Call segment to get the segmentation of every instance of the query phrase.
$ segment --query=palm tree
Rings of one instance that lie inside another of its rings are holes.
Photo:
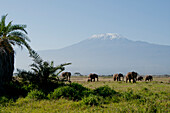
[[[20,46],[22,49],[24,45],[30,52],[31,48],[27,42],[27,41],[29,42],[30,41],[28,37],[26,36],[27,32],[25,29],[26,27],[26,25],[21,25],[17,24],[13,25],[11,20],[6,26],[6,19],[7,15],[3,15],[0,21],[0,83],[7,83],[12,80],[13,73],[14,69],[14,51],[13,47],[16,45]]]
[[[36,76],[38,76],[40,84],[41,83],[46,84],[50,77],[56,77],[54,78],[58,77],[58,74],[65,70],[65,67],[63,66],[69,65],[72,63],[67,63],[61,64],[58,66],[54,66],[54,62],[52,60],[51,62],[43,61],[41,57],[33,50],[29,53],[31,53],[30,56],[31,57],[33,58],[34,63],[30,65],[32,70],[33,70]],[[56,74],[55,74],[57,71],[59,72]],[[57,70],[61,70],[59,71]]]
[[[33,58],[34,63],[30,65],[30,66],[33,71],[28,71],[17,69],[18,73],[15,74],[17,75],[25,81],[35,84],[41,85],[45,85],[46,86],[48,82],[51,82],[51,80],[60,80],[55,78],[59,76],[57,75],[66,69],[65,68],[64,66],[69,65],[72,63],[67,63],[61,64],[57,66],[54,66],[54,62],[53,61],[49,62],[45,61],[33,50],[31,50],[30,55],[31,58]]]

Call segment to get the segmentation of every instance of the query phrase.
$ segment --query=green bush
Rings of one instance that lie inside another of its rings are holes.
[[[90,95],[90,93],[91,95],[93,91],[89,89],[84,87],[80,84],[76,83],[73,83],[69,86],[63,86],[56,89],[50,94],[48,94],[48,98],[51,99],[60,99],[58,98],[62,97],[74,100],[75,101],[81,100],[83,97],[86,97]]]
[[[71,86],[73,88],[76,90],[79,90],[81,92],[89,89],[80,84],[76,83],[72,83]]]
[[[95,95],[89,95],[88,97],[84,97],[82,100],[82,102],[83,104],[92,106],[93,105],[99,105],[103,103],[103,98],[99,96]]]
[[[21,96],[25,97],[27,95],[27,91],[23,88],[22,89],[22,84],[20,82],[16,81],[12,81],[8,84],[5,84],[4,87],[5,90],[6,88],[5,95],[6,96],[8,96],[10,98],[19,98],[17,97]]]
[[[100,87],[94,90],[94,94],[99,95],[105,97],[111,96],[117,93],[116,92],[116,91],[111,89],[109,86],[105,85],[105,86]]]
[[[48,98],[53,99],[59,99],[60,97],[64,97],[70,99],[74,99],[74,96],[76,96],[76,90],[73,88],[69,86],[63,86],[65,87],[60,87],[54,90],[54,92],[48,95]]]
[[[29,92],[26,98],[39,100],[40,99],[45,99],[46,98],[45,94],[41,91],[37,90],[31,90],[31,92]]]
[[[90,89],[87,90],[83,91],[82,92],[82,99],[84,97],[88,97],[89,95],[94,94],[94,91]]]
[[[74,96],[74,100],[81,100],[84,96],[87,97],[91,94],[93,94],[93,90],[91,90],[87,88],[80,84],[76,83],[72,83],[71,85],[72,89],[73,87],[75,91],[76,91]]]
[[[8,101],[9,103],[9,99],[7,97],[3,96],[1,97],[0,98],[0,104],[3,105],[5,105]]]
[[[38,86],[34,84],[31,83],[27,85],[23,85],[22,88],[29,92],[32,90],[37,89],[38,89]]]

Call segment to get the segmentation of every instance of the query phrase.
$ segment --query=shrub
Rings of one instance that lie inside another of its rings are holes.
[[[11,81],[9,84],[5,84],[4,87],[5,90],[6,88],[5,95],[6,96],[8,96],[10,98],[19,98],[17,97],[21,96],[25,97],[27,95],[27,91],[23,88],[22,89],[22,85],[17,81]]]
[[[69,86],[63,86],[56,89],[50,94],[48,94],[48,98],[51,99],[60,99],[58,98],[62,97],[74,100],[75,101],[80,100],[84,97],[86,96],[86,97],[93,93],[93,91],[89,89],[84,87],[80,84],[76,83],[73,83]]]
[[[5,105],[8,101],[9,103],[9,99],[7,97],[3,96],[1,97],[0,98],[0,104]]]
[[[94,91],[90,89],[87,90],[83,91],[82,92],[82,99],[84,97],[88,97],[89,95],[94,94]]]
[[[46,98],[45,94],[41,91],[37,90],[31,90],[31,92],[29,92],[26,98],[32,99],[36,99],[37,100]]]
[[[117,91],[112,90],[109,86],[105,85],[105,86],[100,87],[94,90],[94,93],[101,96],[106,97],[111,96],[117,93],[115,92]]]
[[[60,87],[54,90],[54,92],[47,96],[51,99],[59,99],[61,97],[65,97],[71,99],[75,99],[72,97],[76,96],[75,92],[76,94],[76,90],[73,88],[69,86],[63,86],[65,87]]]
[[[84,97],[82,100],[82,102],[83,104],[92,106],[93,105],[98,105],[102,104],[102,102],[103,98],[99,96],[93,95],[92,94],[87,97]]]
[[[93,94],[93,91],[87,88],[80,84],[76,83],[72,83],[71,85],[72,89],[73,87],[75,91],[76,91],[74,97],[74,99],[79,100],[81,100],[85,95],[87,97],[91,94]]]
[[[71,86],[73,88],[76,90],[80,91],[78,92],[82,92],[89,89],[80,84],[76,83],[72,83]]]
[[[29,92],[32,90],[37,89],[38,89],[38,86],[34,84],[31,83],[27,85],[23,85],[22,88]]]

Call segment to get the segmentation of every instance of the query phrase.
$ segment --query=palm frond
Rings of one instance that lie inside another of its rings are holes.
[[[31,50],[30,53],[30,57],[34,59],[33,60],[35,63],[40,64],[44,61],[42,59],[38,54],[38,53],[33,50]]]
[[[9,42],[13,44],[13,45],[17,45],[22,48],[23,48],[23,44],[29,51],[30,52],[32,50],[28,43],[27,43],[23,38],[15,36],[12,36],[8,37]]]
[[[14,24],[16,25],[13,25],[10,27],[8,33],[9,31],[9,33],[17,30],[22,31],[27,34],[27,31],[24,29],[28,26],[24,25]]]
[[[1,23],[0,21],[1,25],[1,28],[4,28],[5,24],[5,21],[8,14],[4,15],[1,17]]]
[[[17,69],[17,73],[15,73],[15,75],[21,77],[31,75],[33,74],[33,72],[24,70],[25,69]]]
[[[13,21],[10,21],[6,27],[6,35],[9,31],[10,26],[11,28],[12,22]]]
[[[23,44],[29,51],[30,52],[32,50],[28,43],[26,42],[29,41],[30,43],[30,39],[24,34],[27,34],[26,29],[25,31],[26,25],[22,25],[16,24],[17,25],[12,25],[12,21],[10,21],[6,27],[5,22],[7,15],[3,15],[5,16],[2,16],[0,23],[0,39],[5,40],[3,39],[7,39],[10,43],[9,44],[21,46],[19,47],[23,48]]]
[[[40,70],[39,66],[36,64],[34,63],[30,65],[32,68],[37,68],[35,69]]]
[[[71,64],[73,63],[63,63],[65,64],[60,64],[60,66],[72,65]]]
[[[37,73],[39,72],[40,71],[34,68],[30,68],[36,73]]]
[[[23,33],[18,31],[14,31],[7,34],[9,35],[7,37],[11,36],[11,37],[15,36],[13,37],[19,37],[25,40],[30,42],[30,39]]]

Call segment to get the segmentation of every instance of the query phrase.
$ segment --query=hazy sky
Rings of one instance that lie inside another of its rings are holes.
[[[122,35],[132,40],[139,40],[154,43],[166,45],[170,45],[170,0],[0,0],[0,16],[8,14],[7,20],[9,21],[13,20],[13,23],[18,24],[26,24],[28,33],[31,40],[30,45],[36,50],[52,49],[56,49],[71,45],[87,38],[94,34],[107,33],[117,33]]]

